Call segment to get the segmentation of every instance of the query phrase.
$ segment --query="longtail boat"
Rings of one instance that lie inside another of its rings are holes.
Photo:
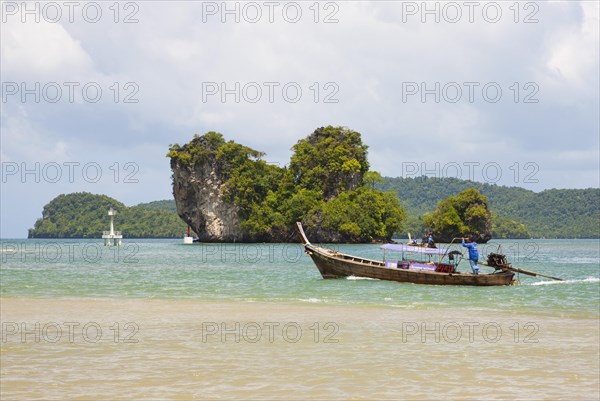
[[[513,284],[514,273],[509,265],[499,267],[492,273],[481,273],[476,275],[469,273],[461,273],[455,269],[460,260],[457,256],[460,252],[453,253],[447,248],[430,248],[397,244],[386,244],[381,247],[386,251],[396,251],[401,252],[402,256],[399,260],[387,259],[380,261],[345,254],[334,250],[313,245],[308,239],[300,222],[296,222],[296,227],[306,252],[312,259],[324,279],[348,277],[352,276],[419,284],[446,285],[493,286],[509,285]],[[448,262],[442,262],[447,256]],[[416,257],[405,256],[411,254]]]

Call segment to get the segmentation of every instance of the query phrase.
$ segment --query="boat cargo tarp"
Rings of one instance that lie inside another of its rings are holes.
[[[385,244],[380,247],[386,250],[402,252],[407,252],[416,253],[438,255],[443,255],[447,253],[449,249],[443,248],[431,248],[415,246],[411,246],[402,244]]]

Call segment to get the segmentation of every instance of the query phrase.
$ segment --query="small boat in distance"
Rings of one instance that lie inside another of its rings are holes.
[[[509,267],[498,269],[492,273],[482,273],[475,275],[468,273],[461,273],[456,271],[456,266],[460,260],[455,257],[462,254],[456,251],[450,252],[448,248],[429,248],[399,244],[386,244],[381,247],[386,251],[396,251],[401,252],[402,256],[399,260],[387,259],[380,261],[373,260],[341,253],[333,250],[312,245],[306,236],[301,223],[296,222],[297,230],[305,249],[317,267],[323,278],[337,278],[353,276],[418,284],[448,285],[491,286],[511,285],[514,281],[514,273]],[[448,262],[442,262],[447,256]]]

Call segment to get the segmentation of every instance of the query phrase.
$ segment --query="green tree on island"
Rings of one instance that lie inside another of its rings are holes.
[[[492,210],[492,237],[498,239],[506,239],[510,238],[515,239],[527,239],[532,237],[531,233],[527,227],[522,223],[512,219],[499,215]]]
[[[289,170],[292,175],[295,187],[321,191],[325,199],[333,198],[343,191],[353,190],[363,185],[363,176],[369,171],[369,164],[367,158],[367,146],[362,143],[361,134],[344,127],[335,127],[330,126],[319,128],[306,138],[299,141],[293,147],[294,154],[292,155]]]
[[[483,196],[479,191],[473,188],[469,188],[461,192],[455,196],[451,196],[439,202],[437,208],[431,213],[424,215],[424,225],[433,235],[437,242],[451,242],[453,238],[457,237],[472,236],[478,243],[485,243],[492,238],[492,219],[488,204],[487,197]]]

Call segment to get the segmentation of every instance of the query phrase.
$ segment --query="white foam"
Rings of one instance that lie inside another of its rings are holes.
[[[567,258],[553,257],[548,259],[550,260],[549,261],[554,263],[569,264],[593,264],[598,265],[599,261],[599,258],[595,257],[574,257],[566,259]]]
[[[575,283],[596,282],[600,282],[600,278],[594,277],[589,277],[585,279],[576,279],[560,281],[542,281],[529,284],[530,285],[535,285],[533,286],[542,285],[546,285],[567,284]]]
[[[377,280],[379,279],[365,277],[353,276],[349,276],[345,278],[348,280]]]
[[[310,298],[308,299],[300,299],[300,301],[305,302],[314,303],[318,303],[323,302],[322,300],[315,298]]]

